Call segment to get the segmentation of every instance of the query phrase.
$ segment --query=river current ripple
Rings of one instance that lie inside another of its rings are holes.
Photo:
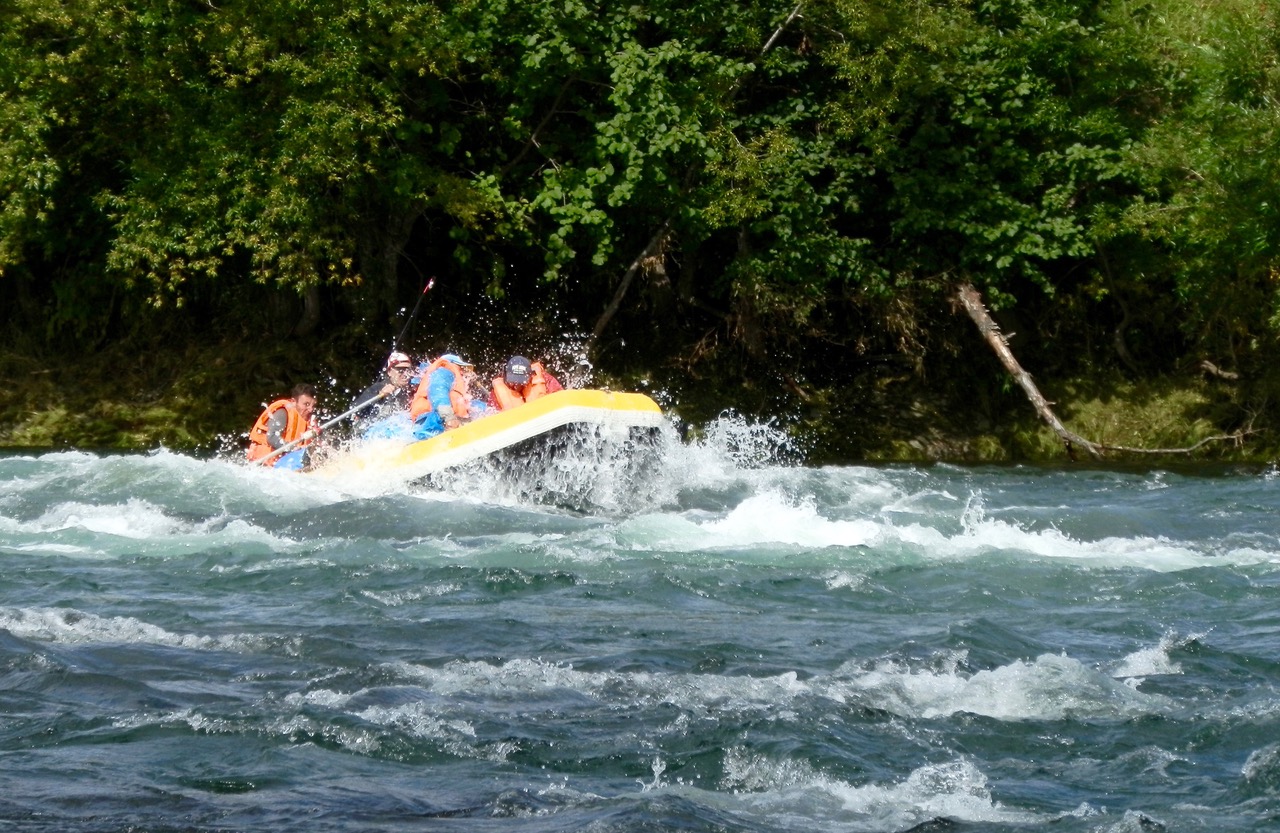
[[[520,490],[476,475],[428,487],[392,482],[338,483],[175,454],[12,453],[0,459],[0,829],[20,831],[805,831],[1216,831],[1277,831],[1280,814],[1280,478],[1268,471],[1195,472],[1012,468],[809,466],[789,464],[768,430],[728,418],[696,443],[668,442],[640,483],[612,483],[588,508],[527,500]]]

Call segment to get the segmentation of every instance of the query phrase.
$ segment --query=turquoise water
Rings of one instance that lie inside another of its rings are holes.
[[[1280,829],[1280,480],[1273,472],[1192,473],[947,467],[808,467],[790,464],[770,430],[727,420],[687,447],[670,438],[637,483],[607,474],[573,507],[481,471],[427,488],[376,477],[359,483],[265,471],[165,452],[127,457],[73,452],[0,456],[0,829],[26,831],[1107,831],[1259,831]]]

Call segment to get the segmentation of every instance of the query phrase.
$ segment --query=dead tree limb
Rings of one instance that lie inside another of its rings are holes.
[[[542,131],[559,112],[560,107],[569,89],[576,80],[571,78],[563,82],[552,104],[542,119],[529,136],[526,142],[517,155],[503,167],[499,178],[503,178],[520,163],[533,147],[540,147],[539,138]],[[550,160],[554,166],[554,160]]]
[[[1210,376],[1228,381],[1237,381],[1239,378],[1239,373],[1222,370],[1210,361],[1206,359],[1201,361],[1199,364],[1200,369]]]
[[[1021,367],[995,321],[989,315],[978,291],[969,283],[963,283],[958,287],[956,296],[985,339],[995,352],[1006,370],[1023,389],[1039,416],[1047,423],[1063,442],[1069,457],[1074,458],[1074,449],[1079,446],[1096,459],[1102,459],[1106,451],[1134,454],[1179,454],[1190,453],[1212,442],[1231,441],[1239,443],[1246,437],[1254,433],[1251,424],[1232,434],[1207,437],[1190,446],[1179,448],[1137,448],[1111,445],[1090,441],[1068,430],[1060,421],[1027,372]]]
[[[1225,441],[1232,441],[1238,444],[1246,437],[1254,433],[1252,429],[1244,429],[1227,435],[1217,435],[1205,438],[1190,446],[1177,448],[1161,448],[1157,449],[1128,447],[1099,444],[1099,448],[1103,450],[1135,454],[1179,454],[1192,452],[1212,442]]]
[[[1063,442],[1069,456],[1074,457],[1074,447],[1080,447],[1096,459],[1103,458],[1103,451],[1098,445],[1071,432],[1063,425],[1036,386],[1030,375],[1021,367],[996,323],[990,316],[976,288],[970,282],[959,285],[957,298],[1002,363],[1006,370],[1022,388],[1038,414],[1052,429]]]
[[[767,53],[773,46],[789,24],[799,15],[805,3],[801,2],[795,8],[788,17],[777,29],[761,49],[761,55]]]

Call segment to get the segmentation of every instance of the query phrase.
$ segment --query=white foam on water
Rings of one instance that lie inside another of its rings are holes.
[[[761,713],[771,720],[793,720],[806,706],[801,700],[818,697],[840,704],[854,703],[917,719],[945,718],[958,713],[972,713],[1006,721],[1131,717],[1168,713],[1175,705],[1163,696],[1146,693],[1063,655],[1047,654],[1030,661],[1019,660],[995,669],[963,674],[953,662],[939,668],[913,669],[900,663],[882,662],[868,668],[846,666],[833,673],[801,680],[794,671],[763,677],[645,672],[585,671],[532,659],[516,659],[497,665],[479,661],[455,661],[438,668],[405,663],[390,666],[399,674],[443,696],[462,696],[479,690],[491,697],[519,699],[562,690],[600,699],[629,698],[637,707],[665,702],[696,714]]]
[[[316,739],[338,746],[357,754],[368,755],[377,753],[382,745],[377,730],[366,727],[355,727],[325,723],[308,716],[292,713],[275,715],[264,721],[255,717],[226,717],[209,715],[198,709],[183,709],[175,711],[136,713],[119,717],[112,721],[116,728],[133,729],[157,726],[161,727],[184,726],[198,734],[260,736],[276,737],[298,744],[309,743]]]
[[[701,520],[695,516],[680,517],[669,514],[648,515],[624,522],[619,527],[619,541],[632,550],[656,549],[681,552],[730,550],[768,545],[777,545],[810,548],[867,546],[880,540],[884,526],[869,520],[832,520],[822,517],[811,499],[797,503],[774,491],[748,497],[722,518]]]
[[[1157,645],[1137,650],[1122,658],[1111,672],[1114,677],[1130,679],[1131,684],[1139,684],[1146,676],[1177,675],[1182,673],[1182,667],[1171,659],[1170,653],[1173,649],[1204,638],[1207,634],[1196,634],[1181,640],[1174,633],[1166,633]]]
[[[957,713],[971,713],[1006,721],[1039,720],[1092,717],[1133,717],[1167,712],[1174,705],[1164,696],[1147,694],[1062,654],[1044,654],[1030,661],[1019,660],[994,669],[965,674],[953,668],[933,669],[914,669],[896,662],[881,662],[869,668],[847,667],[836,674],[845,680],[832,682],[827,692],[910,718],[944,718]]]
[[[442,717],[439,702],[418,700],[387,706],[379,705],[351,706],[367,697],[369,691],[341,692],[323,688],[287,694],[281,701],[291,709],[317,708],[348,713],[375,727],[373,731],[384,735],[388,732],[396,732],[417,740],[426,740],[437,744],[445,751],[458,757],[503,762],[518,748],[514,742],[480,742],[472,724],[466,720],[453,717]],[[368,752],[376,751],[385,745],[385,738],[370,741]]]
[[[828,590],[859,590],[867,584],[869,578],[865,575],[842,570],[826,571],[822,576]]]
[[[273,512],[291,514],[314,510],[353,499],[378,497],[393,494],[404,494],[409,491],[408,484],[384,472],[367,472],[362,475],[333,479],[300,472],[246,464],[239,456],[229,459],[198,461],[207,468],[201,471],[210,494],[221,495],[233,500],[237,511],[269,510]]]
[[[354,713],[361,718],[377,725],[396,728],[414,737],[423,738],[450,739],[459,735],[471,738],[476,738],[475,728],[463,720],[440,719],[436,708],[421,701],[394,706],[370,706],[359,710]]]
[[[973,525],[964,535],[948,539],[948,547],[954,555],[972,555],[995,551],[1029,555],[1044,559],[1059,559],[1112,568],[1136,568],[1159,572],[1175,572],[1203,567],[1221,567],[1227,565],[1248,566],[1260,564],[1280,564],[1280,553],[1253,549],[1218,549],[1212,545],[1200,547],[1162,537],[1143,536],[1102,538],[1094,541],[1076,540],[1056,529],[1029,531],[1015,524],[1003,521],[983,520]]]
[[[176,517],[163,507],[147,500],[131,498],[117,504],[99,504],[71,501],[53,505],[39,517],[26,521],[0,519],[0,530],[15,539],[9,546],[28,552],[103,558],[117,557],[122,554],[167,557],[221,546],[242,548],[246,545],[258,545],[272,551],[289,552],[301,546],[298,542],[242,519],[226,520],[225,516],[200,519]]]
[[[1174,572],[1220,562],[1183,544],[1164,539],[1145,537],[1123,538],[1106,538],[1096,541],[1079,541],[1055,529],[1029,531],[1015,524],[1003,521],[985,520],[974,524],[960,536],[947,538],[944,545],[950,556],[963,557],[999,552],[1024,554],[1043,559],[1057,559],[1087,562],[1110,567],[1138,567],[1160,572]]]
[[[847,547],[869,545],[881,537],[884,526],[870,520],[830,520],[821,516],[812,501],[808,500],[795,504],[774,493],[766,493],[749,497],[732,510],[726,518],[699,525],[720,546],[751,546],[761,543],[791,544],[808,547]]]
[[[421,702],[415,702],[390,707],[372,706],[355,712],[356,716],[374,725],[404,733],[413,738],[438,743],[443,750],[458,757],[503,762],[520,747],[515,741],[478,742],[473,725],[463,720],[438,718],[438,706]]]
[[[639,516],[621,521],[614,531],[616,548],[640,552],[658,550],[662,551],[689,552],[706,548],[714,543],[713,537],[703,529],[696,520],[689,517],[667,513],[656,513]]]
[[[209,465],[221,467],[229,490],[237,495],[241,501],[277,511],[298,512],[319,508],[355,498],[374,497],[406,491],[404,483],[398,482],[384,472],[368,473],[366,480],[356,477],[333,480],[293,471],[249,465],[238,459],[231,461],[211,461]]]
[[[767,817],[772,825],[785,829],[852,830],[901,830],[939,817],[955,821],[1016,824],[1041,821],[1040,815],[1005,807],[992,797],[986,776],[971,762],[964,759],[925,765],[913,770],[902,782],[855,784],[822,774],[803,761],[777,761],[736,746],[726,752],[722,786],[735,794],[734,811]]]
[[[111,536],[141,540],[171,537],[182,532],[190,532],[195,526],[169,517],[161,508],[144,500],[130,499],[119,505],[95,505],[79,502],[68,502],[53,507],[30,526],[29,531],[45,533],[69,529],[80,529]]]
[[[300,707],[304,705],[313,705],[331,709],[339,709],[344,707],[354,698],[358,696],[360,692],[341,692],[328,689],[312,689],[304,692],[293,692],[288,694],[283,698],[285,702],[294,707]]]
[[[797,719],[792,707],[795,699],[811,692],[810,684],[799,680],[794,671],[766,678],[648,672],[581,671],[566,665],[549,663],[535,659],[516,659],[497,665],[479,661],[453,661],[439,668],[399,662],[388,667],[404,678],[429,687],[434,696],[466,697],[482,691],[487,698],[521,703],[547,695],[559,696],[566,691],[605,702],[616,702],[620,697],[640,708],[664,702],[703,716],[744,712],[766,714],[770,720]]]
[[[921,498],[930,508],[922,513],[918,505],[909,515],[919,520],[903,522],[902,499],[891,510],[872,510],[851,518],[848,506],[824,506],[812,495],[794,496],[772,486],[749,494],[723,514],[710,516],[706,510],[642,515],[625,520],[617,526],[618,545],[625,549],[683,552],[728,552],[736,549],[765,546],[836,550],[832,554],[838,561],[840,548],[873,548],[877,553],[929,562],[997,557],[1076,562],[1089,566],[1172,572],[1208,566],[1280,564],[1280,552],[1253,547],[1224,547],[1217,543],[1191,544],[1153,536],[1107,537],[1096,540],[1079,540],[1053,527],[1031,528],[1013,521],[986,517],[981,500],[944,499],[937,491]]]
[[[15,457],[0,460],[15,476],[0,480],[0,532],[4,537],[4,551],[109,559],[121,555],[168,556],[217,547],[242,549],[246,546],[288,553],[301,546],[295,541],[243,517],[253,512],[289,513],[321,508],[344,498],[331,488],[318,488],[294,473],[257,470],[237,462],[191,458],[162,449],[145,455],[97,455],[84,452],[45,454],[13,467]]]
[[[230,635],[216,636],[176,633],[131,617],[105,617],[69,608],[24,608],[0,607],[0,627],[21,638],[61,644],[124,644],[155,645],[190,649],[239,652],[258,650],[268,646],[271,641],[262,637],[249,635]]]
[[[11,479],[0,479],[0,497],[46,490],[60,491],[64,502],[113,503],[130,496],[190,508],[217,509],[230,506],[289,508],[303,509],[335,500],[338,496],[300,487],[300,479],[293,473],[249,466],[240,458],[195,458],[161,448],[145,454],[97,454],[86,452],[53,452],[29,459]],[[3,458],[0,464],[10,468],[15,458]]]

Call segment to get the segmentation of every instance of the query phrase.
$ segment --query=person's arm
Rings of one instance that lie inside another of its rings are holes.
[[[287,408],[280,408],[269,418],[266,428],[266,437],[268,445],[274,450],[286,444],[282,436],[288,425],[289,415]]]
[[[397,388],[388,381],[375,383],[364,390],[352,403],[352,408],[360,408],[359,415],[368,415],[372,410],[372,403],[376,398],[394,393]]]
[[[429,376],[428,386],[428,394],[432,408],[446,428],[452,429],[457,427],[461,424],[453,409],[450,395],[454,382],[454,373],[446,368],[439,368]]]
[[[436,413],[446,429],[453,429],[459,427],[461,423],[456,414],[451,403],[447,402],[436,407]]]

